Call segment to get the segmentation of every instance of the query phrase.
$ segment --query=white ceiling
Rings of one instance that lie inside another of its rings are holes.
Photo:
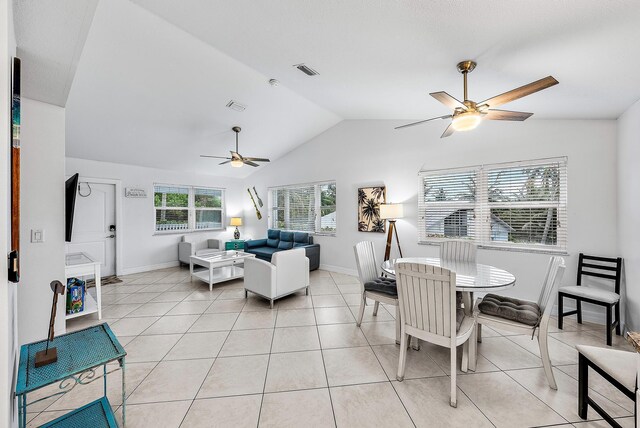
[[[265,1],[245,0],[223,1],[199,0],[132,0],[204,41],[263,73],[279,79],[288,87],[344,118],[418,119],[444,114],[448,110],[428,96],[429,92],[444,90],[462,99],[462,79],[454,67],[462,59],[476,59],[479,66],[470,76],[470,98],[480,101],[551,74],[560,81],[560,85],[511,104],[507,108],[534,112],[537,118],[616,118],[640,96],[636,75],[640,65],[637,43],[640,38],[640,2],[636,0],[547,0],[525,1],[503,0],[386,0],[277,0]],[[290,66],[304,61],[321,73],[319,77],[308,78]]]
[[[446,114],[447,109],[427,95],[440,89],[462,99],[462,79],[454,67],[459,60],[474,59],[480,65],[469,77],[469,97],[478,101],[551,74],[561,84],[507,105],[507,109],[535,112],[534,118],[616,118],[640,96],[635,76],[640,65],[635,44],[640,38],[640,3],[636,0],[540,0],[527,2],[508,0],[393,0],[269,0],[101,0],[63,0],[14,0],[18,51],[23,60],[24,96],[67,107],[67,156],[243,178],[254,170],[249,167],[235,169],[198,156],[202,154],[225,155],[234,145],[233,125],[241,125],[240,152],[247,156],[277,158],[344,119],[419,119]],[[321,73],[309,78],[291,65],[304,62]],[[224,107],[231,98],[249,106],[241,114]],[[277,89],[266,84],[270,77],[282,81]]]
[[[235,143],[231,126],[240,125],[240,153],[246,156],[277,158],[340,121],[339,117],[285,87],[270,87],[267,77],[208,45],[134,4],[124,0],[108,0],[99,3],[66,107],[67,133],[66,156],[243,178],[251,173],[252,167],[237,168],[217,165],[221,161],[199,158],[200,154],[228,156]],[[240,113],[225,107],[231,98],[247,105],[247,109]]]
[[[21,79],[23,96],[56,105],[65,106],[73,79],[94,14],[98,0],[58,0],[54,1],[32,0],[14,0],[14,13],[17,48],[17,55],[22,61]]]

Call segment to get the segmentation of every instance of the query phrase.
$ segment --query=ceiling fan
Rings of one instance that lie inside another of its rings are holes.
[[[245,157],[241,156],[238,152],[238,135],[241,131],[241,127],[235,126],[231,129],[236,133],[236,144],[235,151],[230,151],[232,157],[228,157],[205,155],[200,155],[201,157],[223,159],[227,159],[219,164],[220,165],[230,163],[232,167],[241,167],[245,164],[254,167],[260,166],[256,162],[270,162],[270,160],[266,158]]]
[[[443,91],[430,93],[431,96],[453,110],[452,114],[419,121],[400,126],[394,129],[405,128],[440,119],[453,119],[440,138],[448,137],[456,131],[467,131],[476,128],[483,119],[494,120],[524,121],[534,113],[500,110],[494,108],[550,87],[559,83],[555,78],[549,76],[478,103],[467,99],[467,74],[474,70],[477,63],[468,59],[457,64],[458,71],[463,74],[464,84],[464,101],[462,102]]]

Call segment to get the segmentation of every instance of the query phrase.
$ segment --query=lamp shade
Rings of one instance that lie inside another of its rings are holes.
[[[242,218],[238,217],[231,217],[230,222],[230,226],[242,226]]]
[[[403,204],[380,204],[380,219],[396,219],[404,217],[403,210]]]

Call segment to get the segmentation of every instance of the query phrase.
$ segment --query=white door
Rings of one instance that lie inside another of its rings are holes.
[[[86,182],[80,177],[79,183],[80,191],[76,194],[76,198],[71,242],[67,244],[67,253],[84,252],[92,258],[101,262],[101,276],[115,275],[115,237],[116,233],[115,212],[115,185],[109,184]]]

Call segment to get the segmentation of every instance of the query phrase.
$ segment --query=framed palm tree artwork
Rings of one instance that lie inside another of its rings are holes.
[[[386,202],[386,186],[378,186],[376,187],[366,187],[358,189],[358,231],[363,232],[371,232],[386,233],[386,222],[380,218],[380,205]]]

